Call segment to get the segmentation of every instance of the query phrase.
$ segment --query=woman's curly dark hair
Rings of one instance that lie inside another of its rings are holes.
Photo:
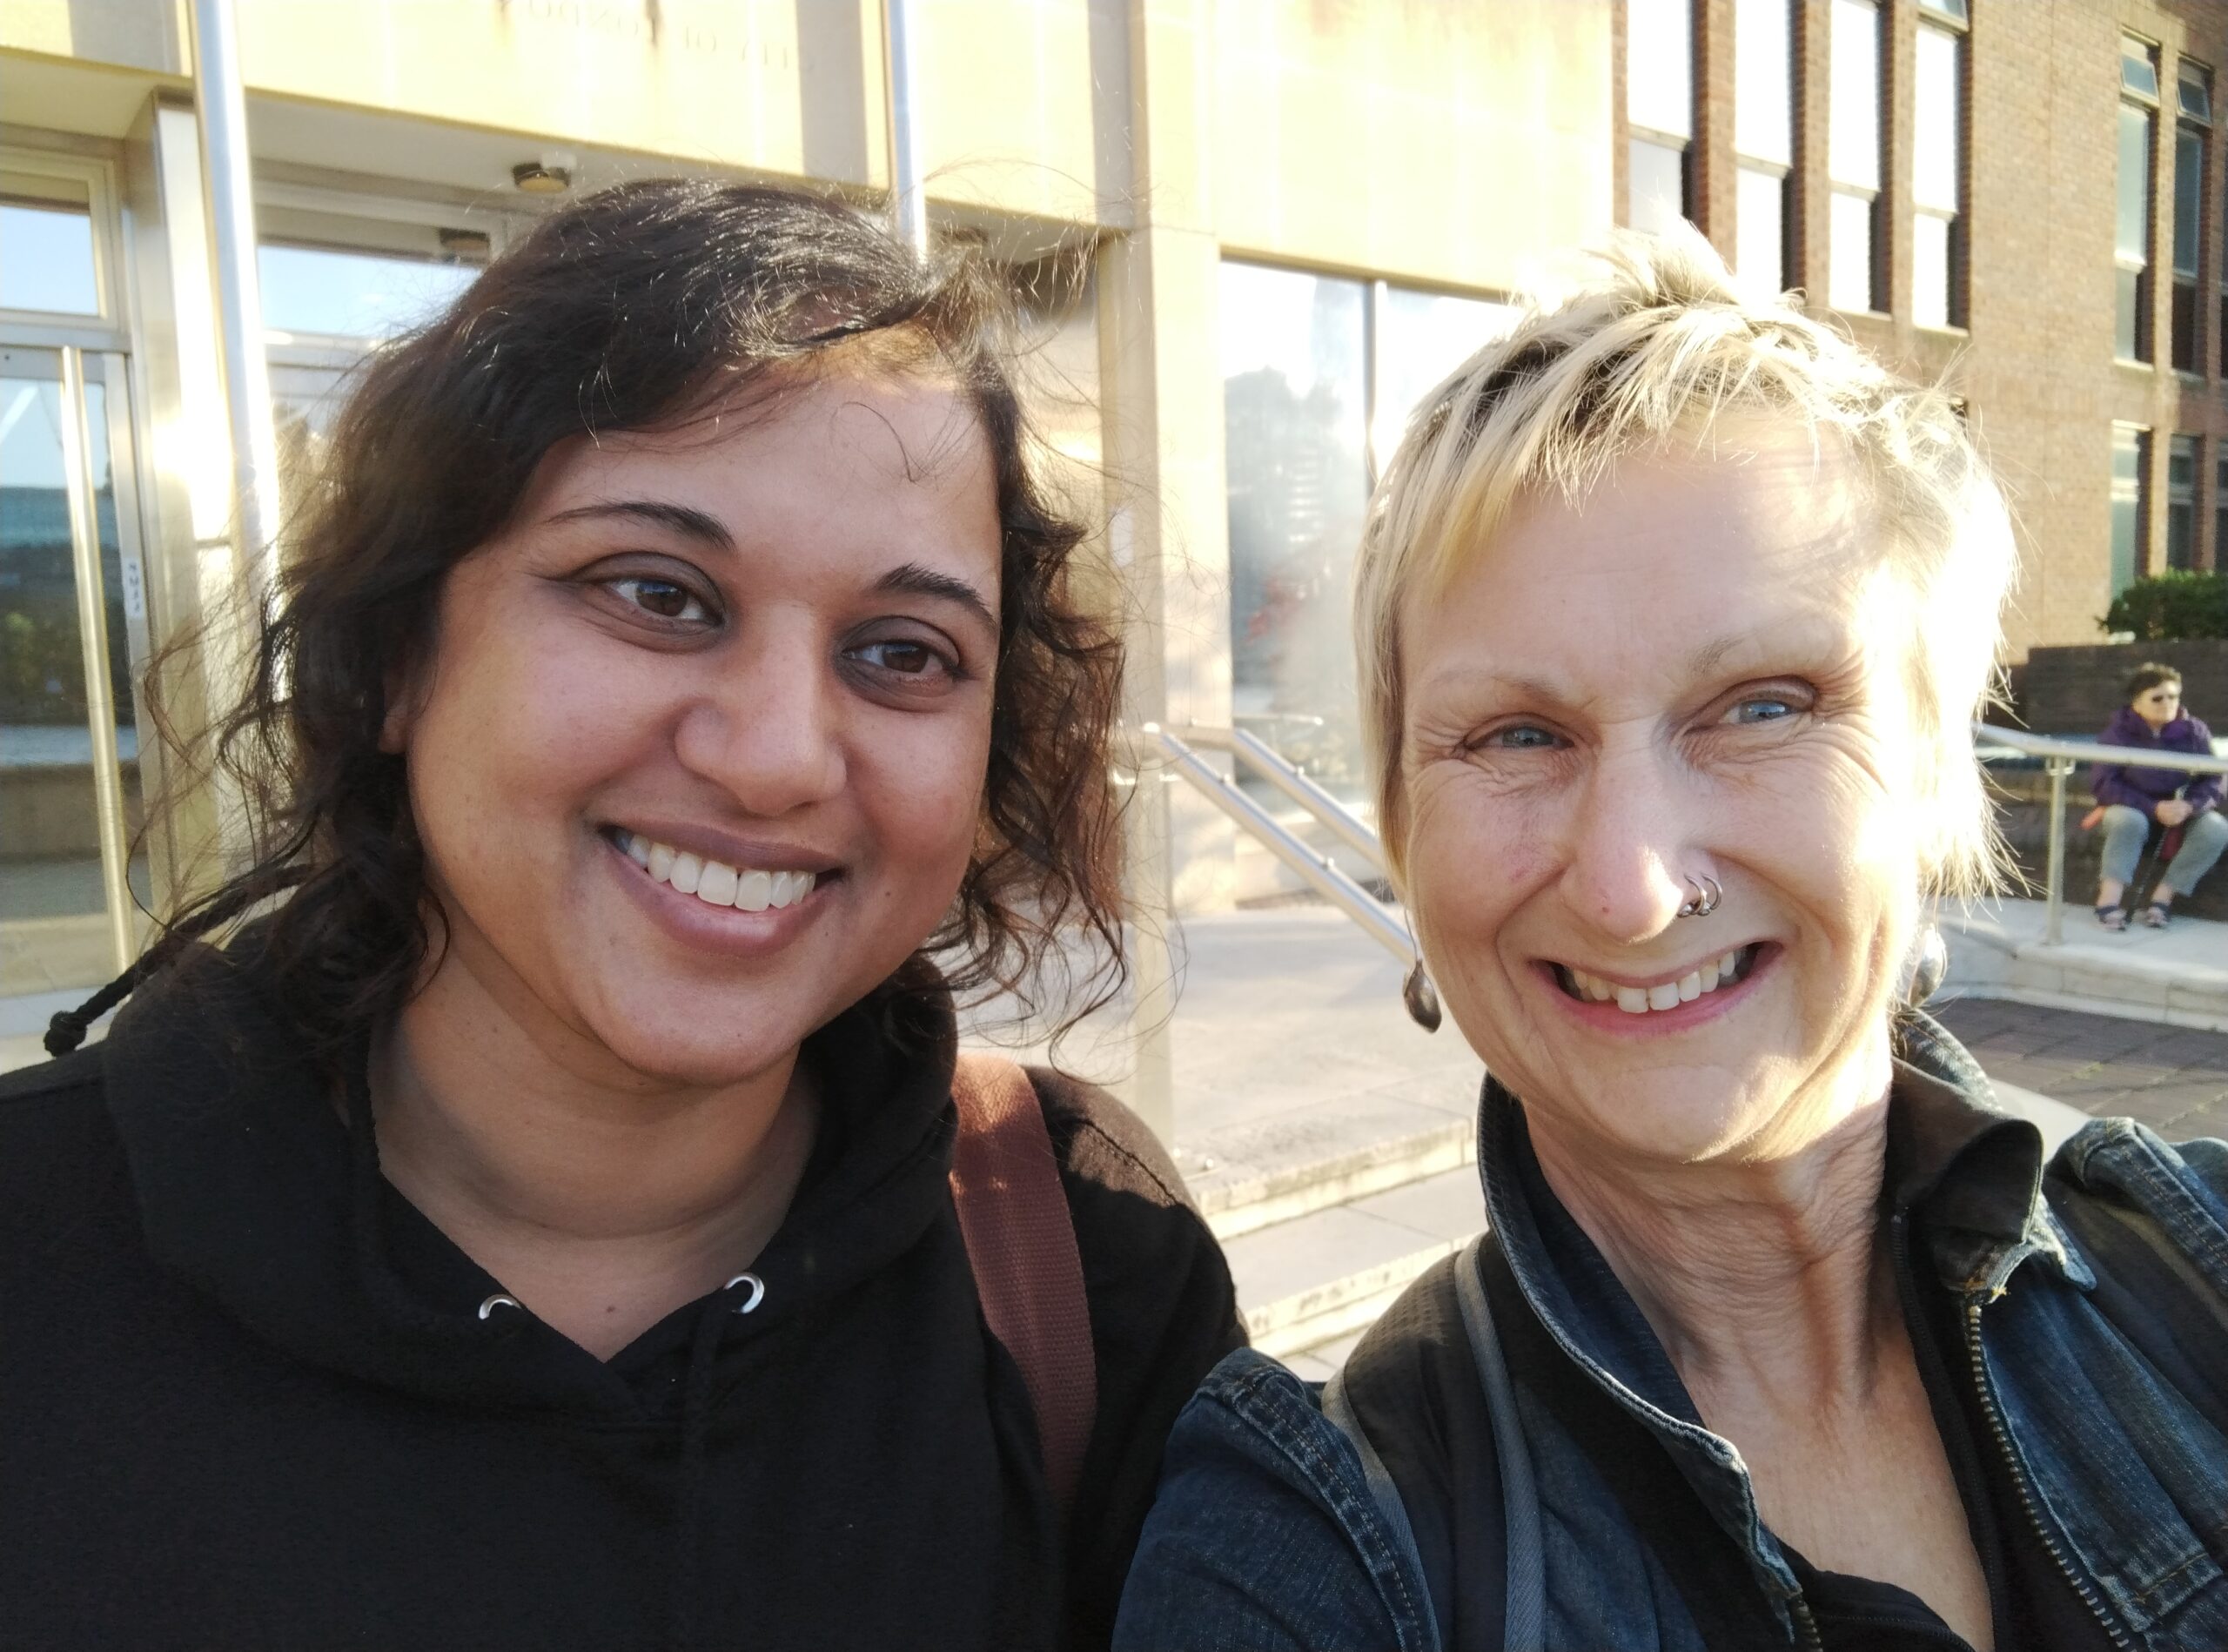
[[[180,944],[283,893],[260,930],[272,977],[312,1047],[335,1054],[407,999],[437,943],[402,758],[379,749],[390,689],[428,646],[446,575],[506,525],[544,455],[570,437],[668,426],[809,370],[821,352],[887,346],[891,369],[948,374],[978,417],[992,453],[1003,538],[1001,647],[978,841],[951,910],[900,977],[917,984],[937,973],[964,997],[1010,991],[1030,1007],[1054,956],[1095,1006],[1122,980],[1117,809],[1108,768],[1122,661],[1117,635],[1070,598],[1070,559],[1085,533],[1046,496],[1010,369],[1015,329],[1009,292],[981,256],[961,249],[923,258],[854,206],[777,187],[664,179],[621,185],[559,211],[495,260],[440,319],[368,363],[333,428],[313,496],[299,501],[277,597],[257,639],[245,692],[184,769],[244,806],[252,840],[248,867],[178,912],[140,975]],[[1077,977],[1067,936],[1078,930],[1093,961]]]

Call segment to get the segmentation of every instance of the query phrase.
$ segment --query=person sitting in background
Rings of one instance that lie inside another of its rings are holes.
[[[2102,873],[2096,904],[2097,920],[2109,930],[2124,930],[2128,918],[2121,905],[2128,884],[2132,881],[2152,823],[2180,832],[2179,842],[2170,849],[2168,864],[2141,917],[2148,927],[2165,928],[2175,896],[2189,896],[2228,847],[2228,820],[2220,810],[2225,789],[2221,777],[2167,768],[2117,764],[2097,766],[2091,787],[2099,809],[2084,824],[2102,823],[2104,832]],[[2170,666],[2146,662],[2131,674],[2125,690],[2126,702],[2099,737],[2102,743],[2206,755],[2212,754],[2211,735],[2204,722],[2181,709],[2182,677]]]

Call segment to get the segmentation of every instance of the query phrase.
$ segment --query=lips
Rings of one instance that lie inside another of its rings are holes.
[[[1620,1010],[1634,1016],[1668,1011],[1745,979],[1754,968],[1762,944],[1752,943],[1703,961],[1681,973],[1650,983],[1638,984],[1609,980],[1567,964],[1552,964],[1554,977],[1567,996],[1583,1003],[1615,1003]]]

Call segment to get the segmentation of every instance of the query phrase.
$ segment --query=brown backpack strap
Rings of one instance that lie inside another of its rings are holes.
[[[1097,1411],[1096,1365],[1082,1267],[1072,1222],[1037,1094],[1025,1071],[1002,1057],[961,1055],[952,1085],[959,1120],[950,1175],[955,1203],[985,1321],[1021,1369],[1034,1407],[1048,1484],[1064,1518],[1070,1508]]]

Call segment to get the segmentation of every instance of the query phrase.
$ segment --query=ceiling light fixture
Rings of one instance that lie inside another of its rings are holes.
[[[520,163],[513,167],[511,175],[515,187],[524,192],[544,195],[561,194],[572,186],[575,158],[568,152],[554,151],[546,153],[535,160]]]

